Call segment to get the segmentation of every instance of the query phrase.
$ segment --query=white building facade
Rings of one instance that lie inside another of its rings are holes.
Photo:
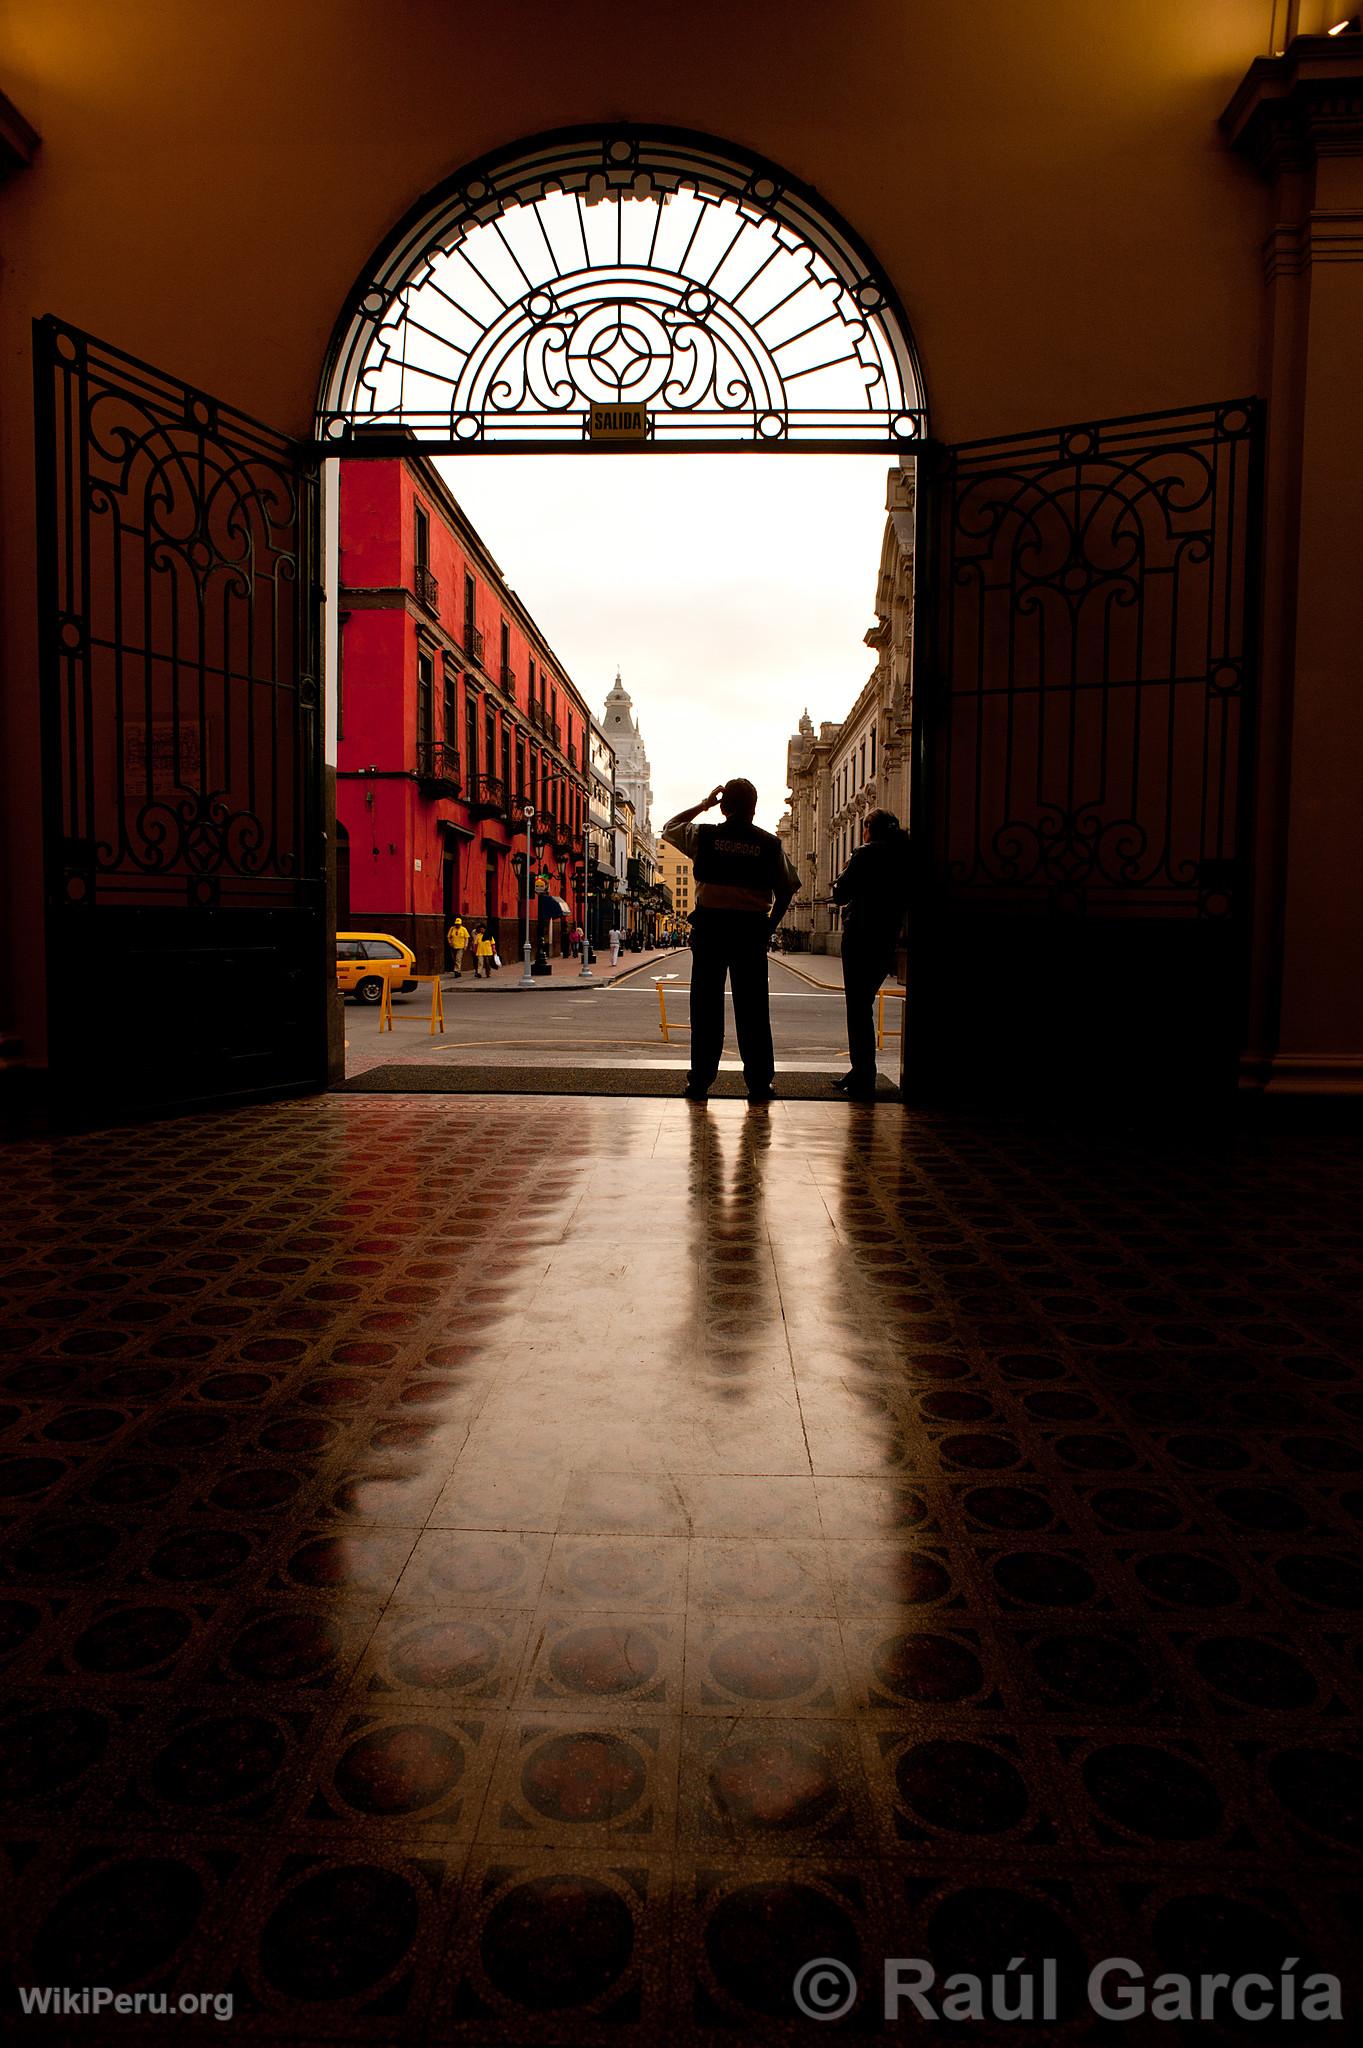
[[[816,730],[807,709],[788,745],[788,810],[780,828],[784,845],[802,877],[803,891],[784,921],[798,943],[820,953],[837,949],[839,914],[831,899],[832,883],[860,843],[862,822],[871,809],[888,809],[910,828],[912,623],[915,497],[913,472],[893,469],[887,478],[887,516],[875,597],[876,621],[864,638],[877,657],[875,668],[844,720],[822,722]]]
[[[615,757],[613,748],[594,717],[589,724],[587,769],[590,908],[589,913],[589,933],[593,947],[601,948],[617,914],[617,898],[623,867],[617,877],[614,795],[615,779]]]

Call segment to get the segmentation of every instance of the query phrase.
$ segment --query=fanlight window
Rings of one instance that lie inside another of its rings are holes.
[[[870,259],[811,195],[764,167],[723,162],[693,145],[619,134],[547,145],[528,159],[469,172],[403,231],[358,290],[335,349],[321,437],[337,450],[387,428],[450,447],[582,445],[593,406],[642,408],[653,444],[729,446],[739,443],[901,447],[922,435],[921,394],[906,329]]]

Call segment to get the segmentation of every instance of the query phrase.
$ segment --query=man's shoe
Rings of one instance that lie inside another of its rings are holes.
[[[773,1083],[767,1085],[749,1089],[747,1097],[749,1104],[763,1104],[777,1098],[777,1092]]]
[[[699,1104],[705,1104],[708,1099],[708,1090],[694,1085],[688,1081],[682,1090],[682,1099]]]
[[[854,1074],[850,1072],[834,1080],[831,1085],[837,1091],[845,1091],[855,1084],[856,1078]]]
[[[847,1100],[862,1103],[871,1103],[877,1099],[876,1083],[864,1084],[859,1082],[848,1084],[842,1091]]]

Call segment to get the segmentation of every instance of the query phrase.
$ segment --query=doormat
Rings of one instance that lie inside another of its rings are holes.
[[[441,1066],[397,1063],[377,1066],[335,1085],[337,1092],[379,1093],[524,1094],[679,1098],[685,1079],[685,1069],[592,1068],[567,1066]],[[781,1101],[843,1101],[827,1073],[780,1072],[775,1081]],[[710,1092],[714,1099],[746,1099],[746,1091],[741,1073],[721,1072]],[[897,1103],[900,1094],[881,1076],[876,1100]]]

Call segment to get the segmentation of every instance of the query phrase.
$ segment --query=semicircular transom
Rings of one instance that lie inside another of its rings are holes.
[[[711,142],[666,131],[610,130],[546,137],[464,171],[410,214],[358,281],[336,330],[319,424],[320,437],[338,453],[387,432],[427,444],[581,448],[592,407],[623,404],[645,409],[649,442],[658,447],[792,444],[903,449],[924,434],[923,396],[910,335],[891,287],[848,228],[812,193],[771,166]]]

